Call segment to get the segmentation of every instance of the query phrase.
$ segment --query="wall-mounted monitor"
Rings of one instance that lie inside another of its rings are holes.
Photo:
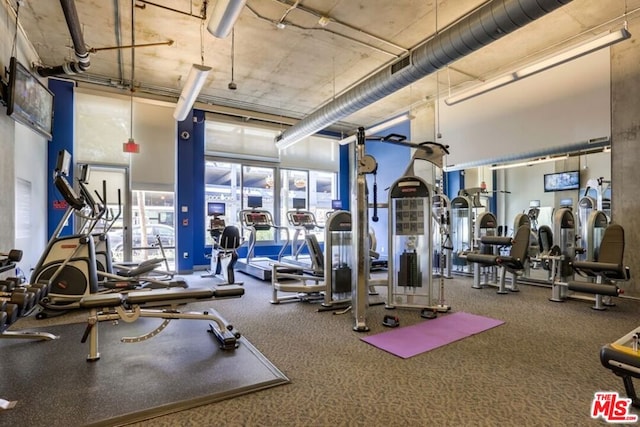
[[[225,203],[219,202],[208,202],[207,207],[207,212],[208,216],[224,216],[226,213],[226,207]]]
[[[260,196],[248,196],[247,199],[247,206],[250,208],[261,208],[262,206],[262,197]]]
[[[303,198],[293,198],[292,203],[292,208],[298,210],[305,209],[306,207],[306,200]]]
[[[571,171],[557,173],[545,174],[544,177],[544,191],[547,192],[559,191],[574,190],[578,190],[580,187],[580,172],[577,170]]]
[[[334,210],[341,210],[342,208],[342,201],[338,199],[335,199],[331,201],[331,209]]]
[[[14,57],[10,57],[9,76],[7,95],[7,114],[15,120],[29,127],[43,136],[50,140],[52,136],[54,97],[53,93],[36,77]]]

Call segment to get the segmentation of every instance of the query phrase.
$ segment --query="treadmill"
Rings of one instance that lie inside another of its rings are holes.
[[[316,238],[312,231],[324,229],[317,224],[315,216],[311,211],[305,210],[305,199],[301,198],[293,198],[293,210],[287,211],[287,218],[289,223],[295,230],[293,238],[291,240],[291,254],[287,256],[282,257],[281,263],[299,267],[307,273],[319,276],[324,274],[323,252]],[[302,253],[306,246],[308,253]]]
[[[257,232],[273,229],[276,230],[284,229],[286,233],[286,241],[279,252],[277,261],[281,260],[284,252],[289,243],[289,233],[287,227],[281,227],[276,225],[270,212],[259,208],[262,207],[262,198],[258,196],[248,196],[248,205],[250,209],[241,210],[238,214],[242,228],[248,230],[249,234],[247,256],[244,258],[239,258],[235,266],[236,270],[264,281],[270,281],[272,276],[272,265],[276,260],[266,257],[255,257],[255,248],[257,237]]]

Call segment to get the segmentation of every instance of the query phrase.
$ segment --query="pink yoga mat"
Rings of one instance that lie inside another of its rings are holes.
[[[503,321],[463,312],[442,315],[436,319],[424,321],[414,325],[399,328],[386,332],[361,338],[363,341],[397,356],[403,358],[408,358],[416,355],[462,339],[498,326],[504,323]]]

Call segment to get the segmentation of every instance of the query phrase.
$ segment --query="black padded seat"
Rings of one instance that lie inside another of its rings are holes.
[[[595,278],[599,278],[597,283],[578,281],[572,281],[568,283],[568,289],[573,291],[596,294],[596,295],[617,296],[623,291],[610,281],[626,281],[630,279],[630,268],[623,265],[625,239],[623,227],[617,224],[611,224],[605,230],[598,251],[598,258],[593,261],[575,261],[571,262],[571,266],[575,272],[583,276]]]
[[[112,307],[124,304],[135,305],[147,304],[160,302],[181,301],[187,302],[197,300],[216,298],[226,298],[239,297],[244,294],[244,288],[241,286],[228,285],[220,288],[213,287],[211,288],[182,288],[160,289],[148,291],[135,291],[124,294],[120,293],[94,294],[82,298],[79,302],[80,308],[89,308]]]
[[[487,239],[486,243],[491,244],[489,241],[494,241],[504,246],[511,243],[511,246],[509,255],[500,255],[472,253],[467,254],[467,262],[480,264],[490,266],[502,266],[506,268],[510,271],[523,269],[528,250],[529,240],[529,226],[523,225],[517,229],[514,238],[494,236],[486,236],[481,239]]]
[[[117,275],[129,278],[134,278],[139,277],[151,272],[157,268],[160,264],[164,262],[164,259],[158,258],[153,259],[145,260],[133,268],[120,269],[117,271]]]
[[[230,251],[234,250],[238,248],[242,242],[240,234],[238,227],[229,225],[224,228],[219,240],[218,245],[217,243],[218,248],[226,251]]]
[[[112,307],[119,306],[124,302],[125,296],[124,294],[116,293],[109,293],[105,294],[94,294],[83,297],[79,302],[80,308],[89,308]]]
[[[598,252],[598,258],[594,261],[573,261],[571,265],[575,271],[579,274],[590,277],[594,277],[601,276],[609,280],[630,280],[629,269],[623,265],[625,239],[623,227],[617,224],[611,224],[605,230]]]

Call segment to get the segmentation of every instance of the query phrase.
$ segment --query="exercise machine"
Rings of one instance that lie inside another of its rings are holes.
[[[285,251],[290,241],[288,228],[276,225],[270,212],[262,209],[262,198],[259,196],[248,196],[248,205],[249,209],[245,209],[238,212],[239,217],[239,221],[243,229],[248,230],[249,234],[247,252],[246,257],[237,259],[236,268],[239,271],[257,278],[264,281],[270,281],[272,278],[272,265],[276,260],[266,257],[255,257],[255,248],[257,240],[257,233],[263,231],[275,230],[276,232],[280,231],[284,231],[285,235],[285,240],[278,254],[277,258],[277,262],[281,261]]]
[[[516,231],[513,237],[499,236],[484,236],[481,240],[481,244],[486,246],[488,253],[482,253],[474,252],[467,254],[466,258],[468,262],[474,264],[474,283],[473,288],[480,289],[483,287],[480,281],[480,268],[482,267],[494,269],[499,267],[500,273],[497,294],[506,294],[510,292],[518,292],[517,282],[517,278],[523,274],[529,245],[529,237],[530,231],[528,225],[521,225]],[[504,246],[510,248],[507,255],[500,254],[495,248]],[[512,274],[511,284],[508,286],[505,284],[507,271]]]
[[[592,247],[588,251],[588,260],[581,261],[576,259],[575,234],[575,222],[571,210],[564,208],[557,211],[554,221],[554,236],[559,236],[549,255],[544,256],[548,261],[551,270],[552,294],[550,301],[557,302],[565,302],[568,298],[592,301],[595,304],[591,307],[596,310],[605,310],[607,306],[614,305],[609,297],[618,296],[623,291],[615,284],[619,281],[626,281],[630,279],[628,267],[623,266],[624,247],[625,243],[624,230],[620,225],[614,224],[609,225],[605,228],[593,228],[604,230],[597,251]],[[598,217],[605,222],[604,216],[594,213],[591,223],[594,227]],[[587,278],[583,281],[574,281],[575,272]],[[592,297],[579,294],[592,294]],[[595,245],[595,236],[592,240]]]
[[[210,216],[210,221],[208,230],[213,241],[210,256],[210,274],[202,275],[203,278],[211,277],[217,279],[218,285],[229,284],[236,284],[234,269],[238,259],[237,248],[241,245],[242,241],[238,228],[231,225],[227,225],[224,219],[226,212],[226,205],[222,202],[208,202],[207,207],[208,216]],[[242,285],[239,281],[237,284]]]
[[[295,267],[299,267],[305,272],[314,275],[322,276],[324,273],[324,268],[322,260],[322,251],[314,231],[318,231],[324,229],[317,222],[313,212],[306,210],[305,198],[293,198],[293,210],[287,211],[287,218],[290,226],[295,230],[292,239],[290,240],[291,254],[287,256],[283,256],[279,263],[285,264],[289,264]],[[306,247],[307,253],[303,253]]]
[[[90,310],[85,331],[81,341],[89,341],[89,353],[86,361],[96,361],[100,359],[100,355],[98,347],[98,326],[100,322],[108,321],[113,322],[122,321],[130,324],[141,318],[156,318],[163,319],[162,323],[151,331],[136,337],[125,337],[120,340],[125,343],[139,342],[153,338],[166,328],[170,321],[174,319],[182,319],[203,320],[210,321],[209,330],[218,341],[221,349],[226,350],[232,350],[238,347],[238,341],[240,334],[232,325],[214,309],[210,308],[202,312],[183,312],[178,308],[188,303],[217,299],[241,297],[244,293],[244,287],[236,285],[208,288],[178,288],[162,290],[140,291],[121,293],[97,294],[86,296],[74,303],[75,308]]]
[[[472,200],[468,197],[463,195],[459,195],[451,199],[451,238],[453,246],[452,257],[452,264],[455,272],[468,272],[469,270],[465,256],[466,253],[474,251],[474,216]]]
[[[327,219],[325,226],[325,254],[318,248],[314,252],[319,254],[318,264],[323,266],[322,275],[307,274],[304,270],[300,272],[290,272],[288,263],[274,263],[272,267],[272,285],[273,291],[270,303],[275,304],[286,301],[298,301],[307,302],[322,301],[322,306],[328,309],[334,308],[336,304],[343,304],[351,298],[351,287],[352,261],[351,257],[352,233],[351,213],[339,210],[333,212]],[[323,308],[318,311],[325,311]]]
[[[66,179],[70,160],[70,154],[63,149],[59,154],[54,179],[54,185],[67,203],[68,207],[53,233],[44,252],[33,271],[30,282],[35,285],[45,285],[49,290],[48,295],[39,302],[41,310],[36,314],[36,318],[40,319],[65,313],[72,303],[85,296],[102,292],[110,292],[116,289],[125,289],[129,290],[141,287],[187,287],[184,281],[167,282],[144,277],[144,282],[139,281],[138,275],[153,269],[153,265],[142,264],[131,271],[132,275],[127,277],[102,271],[98,273],[95,250],[95,240],[92,234],[95,226],[106,212],[106,205],[97,204],[81,180],[78,182],[82,195],[78,195]],[[67,236],[60,235],[68,219],[74,214],[84,221],[80,233]],[[109,280],[100,283],[99,276]]]
[[[633,382],[633,378],[640,378],[640,327],[638,327],[628,333],[612,343],[603,346],[600,351],[600,360],[602,365],[613,372],[617,376],[622,378],[626,394],[634,407],[640,408],[640,400],[637,396]]]
[[[434,257],[433,265],[435,274],[445,278],[452,278],[452,258],[453,244],[451,240],[451,224],[450,201],[446,195],[439,193],[435,193],[432,198],[432,216],[434,220],[434,228],[437,227],[438,232],[433,233]]]
[[[432,205],[430,192],[426,183],[420,177],[402,177],[389,188],[389,251],[392,255],[389,261],[389,280],[387,302],[386,308],[394,308],[398,307],[426,309],[433,307],[432,286],[432,240],[431,227],[432,223],[431,210]]]

